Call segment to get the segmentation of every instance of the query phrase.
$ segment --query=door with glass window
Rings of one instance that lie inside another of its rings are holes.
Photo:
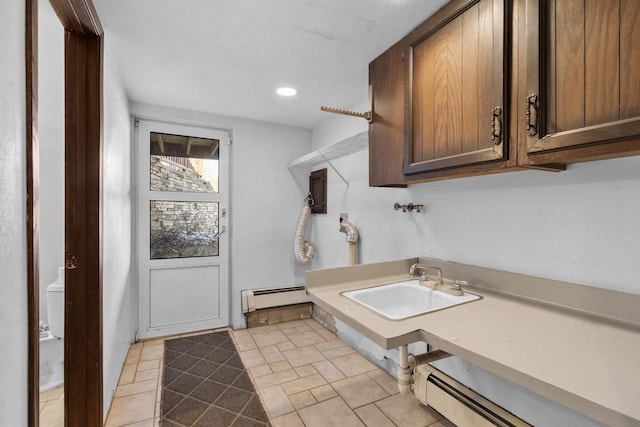
[[[229,325],[228,234],[228,132],[143,120],[136,120],[137,206],[137,240],[139,299],[139,338],[146,338],[195,331]]]

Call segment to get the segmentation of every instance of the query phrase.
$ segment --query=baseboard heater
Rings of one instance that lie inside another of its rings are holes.
[[[244,290],[241,292],[242,296],[242,303],[243,313],[249,313],[261,309],[279,307],[297,304],[310,303],[311,301],[306,292],[306,287],[303,285],[296,285],[292,286]]]
[[[431,407],[457,426],[492,427],[496,426],[503,427],[532,427],[531,425],[502,408],[433,367],[429,365],[421,365],[416,368],[414,376],[414,393],[421,402]]]

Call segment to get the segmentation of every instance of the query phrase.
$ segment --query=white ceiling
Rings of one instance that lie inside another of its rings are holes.
[[[346,108],[366,98],[368,82],[368,63],[442,6],[445,0],[94,0],[105,30],[108,45],[116,60],[130,101],[247,118],[308,128],[312,128],[331,114],[319,111],[321,105]],[[290,86],[298,89],[298,96],[285,98],[274,94],[278,86]]]

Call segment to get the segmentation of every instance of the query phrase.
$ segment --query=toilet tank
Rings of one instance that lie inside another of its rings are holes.
[[[47,311],[47,316],[51,334],[56,337],[60,338],[64,338],[64,316],[65,296],[64,273],[64,267],[60,267],[58,271],[58,280],[57,280],[46,287]]]

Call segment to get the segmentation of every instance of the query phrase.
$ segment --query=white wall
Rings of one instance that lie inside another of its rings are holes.
[[[105,38],[104,73],[104,117],[103,162],[102,167],[103,179],[102,194],[103,210],[103,335],[103,394],[105,417],[109,408],[129,346],[134,341],[133,298],[132,204],[132,190],[131,149],[132,145],[131,122],[128,105],[128,100],[122,84],[117,66],[109,47],[108,33]]]
[[[0,385],[0,411],[3,426],[27,426],[28,397],[27,392],[28,363],[26,239],[26,193],[25,112],[25,41],[24,37],[25,3],[12,0],[0,0],[0,62],[2,69],[0,77],[0,189],[0,258],[3,272],[0,277],[0,327],[3,331],[0,343]]]
[[[39,232],[40,320],[47,323],[46,286],[57,279],[58,267],[63,266],[64,260],[64,116],[65,109],[64,90],[64,30],[48,0],[38,0],[38,58],[39,62],[38,79],[38,124],[40,155],[39,170],[41,178],[39,184],[40,228]]]
[[[134,116],[163,120],[170,122],[232,130],[233,142],[230,148],[231,187],[229,216],[230,220],[231,272],[231,322],[234,328],[244,327],[245,323],[241,308],[240,290],[300,283],[304,280],[304,269],[295,265],[292,252],[294,230],[308,184],[307,178],[295,178],[287,168],[288,162],[310,151],[311,135],[309,130],[231,117],[133,103],[130,110]]]
[[[634,157],[572,165],[563,173],[529,171],[450,180],[412,185],[405,189],[368,188],[368,152],[364,151],[333,161],[335,167],[350,180],[349,189],[329,168],[328,215],[314,216],[311,225],[313,242],[318,250],[313,268],[329,268],[347,265],[347,245],[342,234],[337,232],[339,212],[345,212],[360,231],[361,260],[366,263],[417,256],[426,256],[632,293],[640,294],[640,281],[635,267],[640,249],[640,228],[637,221],[640,216],[640,157]],[[529,396],[527,416],[537,417],[536,425],[589,425],[581,416],[457,360],[441,362],[441,368],[476,389],[486,388],[494,391],[492,398],[504,405],[512,405],[522,411],[522,396]],[[313,147],[318,148],[366,128],[366,122],[353,118],[360,124],[344,126],[330,119],[313,131]],[[392,206],[395,201],[426,204],[426,211],[420,214],[395,212]],[[362,104],[353,109],[364,109]]]

